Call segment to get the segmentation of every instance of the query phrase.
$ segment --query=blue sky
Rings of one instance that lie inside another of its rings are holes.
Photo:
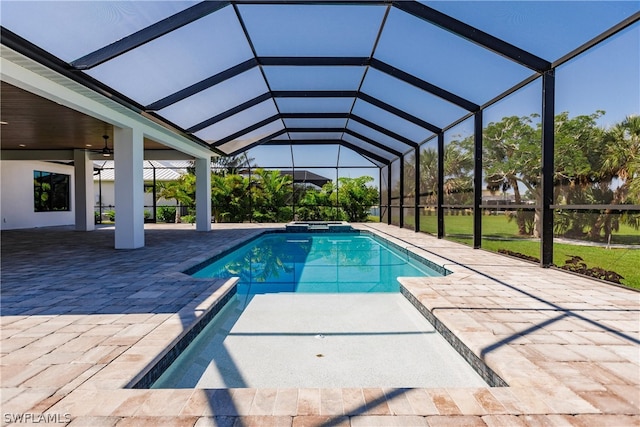
[[[86,72],[143,104],[148,104],[254,56],[232,8],[228,6],[179,30]],[[366,93],[442,128],[464,114],[464,110],[426,92],[412,90],[409,85],[379,71],[357,66],[330,70],[319,67],[270,67],[264,67],[269,89],[257,68],[159,111],[184,129],[267,91],[309,88],[320,90],[356,90],[360,87]],[[374,57],[481,105],[533,73],[528,69],[392,7]],[[640,1],[425,1],[432,7],[552,62],[639,10]],[[68,62],[197,3],[180,1],[1,1],[1,24]],[[239,9],[258,56],[369,56],[384,15],[384,6],[281,6],[277,10],[261,5],[239,5]],[[640,24],[636,24],[592,50],[556,69],[556,112],[569,111],[571,116],[606,110],[599,123],[606,127],[640,111]],[[216,140],[281,111],[295,111],[301,107],[311,111],[352,111],[418,143],[432,134],[361,100],[335,98],[318,100],[283,98],[274,103],[270,100],[238,116],[197,132],[202,139]],[[527,115],[541,111],[540,85],[537,81],[485,111],[485,123],[510,115]],[[296,164],[336,166],[335,147],[306,148],[307,154],[295,154]],[[250,151],[259,164],[285,167],[292,155],[274,148]],[[363,166],[371,164],[346,148],[340,149],[340,164]],[[254,132],[254,140],[282,127],[281,121]],[[351,121],[347,126],[373,138],[385,138]],[[369,169],[345,169],[344,174],[372,173]],[[247,145],[250,141],[233,143],[234,148]],[[303,125],[314,126],[312,119]]]

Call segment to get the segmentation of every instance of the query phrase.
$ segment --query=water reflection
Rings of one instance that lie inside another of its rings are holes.
[[[200,277],[239,277],[238,294],[251,294],[271,292],[398,292],[397,276],[421,276],[438,274],[401,254],[393,252],[368,236],[340,233],[330,233],[318,235],[279,233],[265,236],[215,262],[193,275]]]

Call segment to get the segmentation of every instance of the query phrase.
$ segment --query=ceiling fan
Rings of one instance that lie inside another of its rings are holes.
[[[89,150],[93,152],[99,153],[104,157],[111,157],[113,154],[113,148],[108,147],[108,142],[109,136],[107,135],[103,135],[102,137],[104,140],[104,147],[101,149]]]

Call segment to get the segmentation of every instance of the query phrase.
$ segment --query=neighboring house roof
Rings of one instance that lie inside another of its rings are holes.
[[[179,179],[186,171],[191,164],[189,161],[144,161],[143,170],[143,177],[144,181],[152,181],[154,178],[154,170],[156,181],[170,181]],[[94,170],[100,170],[100,174],[94,174],[94,182],[100,179],[103,181],[115,181],[114,161],[108,160],[106,161],[98,161],[94,162]]]
[[[293,177],[294,183],[309,183],[321,187],[325,184],[332,181],[331,179],[322,176],[306,170],[280,170],[281,175],[289,175]]]
[[[170,181],[179,179],[182,175],[186,173],[188,167],[192,167],[192,163],[188,161],[144,161],[143,170],[143,177],[144,181],[152,181],[154,178],[154,170],[156,181]],[[280,175],[288,175],[293,176],[294,183],[306,183],[315,185],[321,187],[332,180],[307,170],[282,170]],[[115,181],[114,160],[106,160],[104,161],[94,161],[94,170],[100,170],[100,175],[94,173],[94,182],[100,179],[103,181]]]

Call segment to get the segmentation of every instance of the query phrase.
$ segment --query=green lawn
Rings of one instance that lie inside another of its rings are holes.
[[[589,268],[598,267],[614,271],[625,278],[621,282],[627,286],[640,289],[640,249],[607,249],[603,247],[575,245],[555,242],[554,247],[554,264],[562,266],[570,256],[578,256],[582,258]],[[517,225],[515,221],[509,221],[503,215],[483,216],[482,222],[483,238],[481,248],[492,251],[504,249],[540,258],[540,245],[538,240],[521,238],[517,234]],[[472,241],[473,227],[473,216],[454,216],[445,215],[445,234],[449,239],[470,245]],[[640,242],[640,231],[622,224],[619,231],[612,236],[612,242],[620,241],[625,242]],[[437,217],[433,215],[423,215],[420,220],[421,231],[437,234]],[[404,219],[411,221],[411,217]]]
[[[595,247],[555,243],[553,261],[557,266],[564,265],[566,260],[572,256],[578,256],[582,258],[589,268],[594,267],[600,267],[617,273],[624,277],[622,283],[630,287],[636,288],[640,289],[640,270],[637,265],[640,265],[640,249],[608,249],[600,247]],[[540,250],[538,241],[508,241],[482,240],[482,247],[487,250],[496,251],[499,249],[505,249],[531,256],[540,257]]]

